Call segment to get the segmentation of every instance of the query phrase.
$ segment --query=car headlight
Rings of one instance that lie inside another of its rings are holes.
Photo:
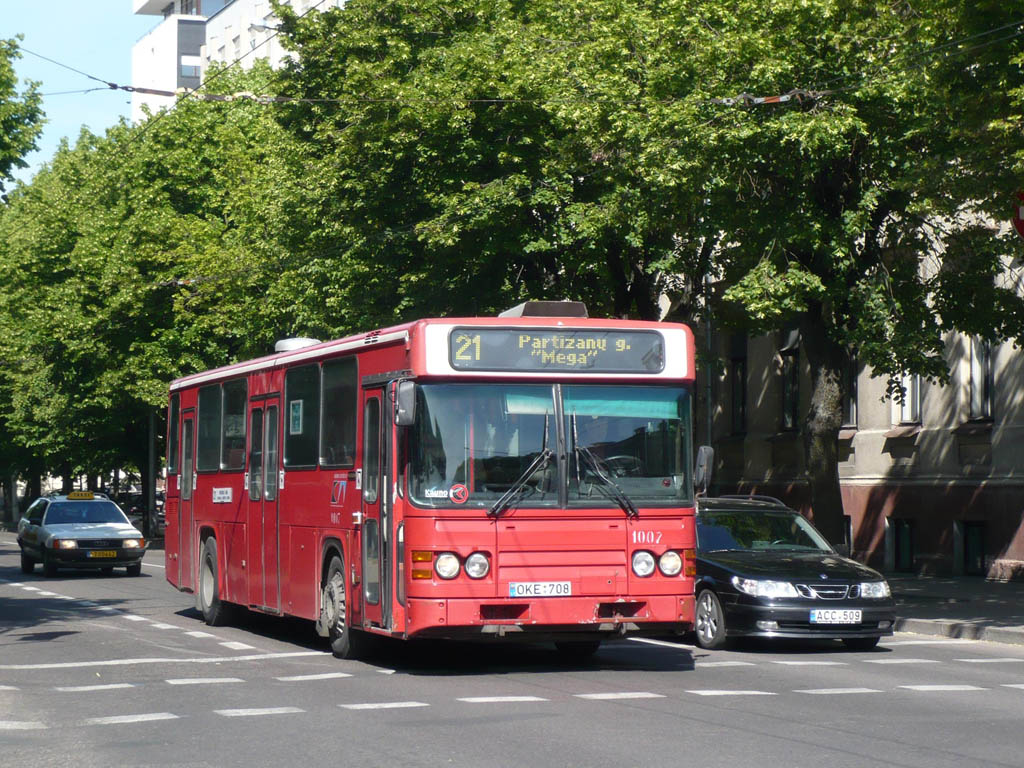
[[[132,549],[137,548],[141,548],[144,544],[144,539],[127,539],[122,542],[123,549],[124,548]]]
[[[460,565],[458,557],[453,553],[446,552],[438,554],[435,560],[435,571],[440,578],[448,580],[453,579],[458,575]]]
[[[680,555],[677,551],[670,550],[663,553],[659,559],[659,568],[664,575],[669,576],[674,576],[679,574],[682,569],[682,559]]]
[[[632,558],[632,568],[635,574],[640,577],[648,577],[654,572],[655,566],[655,558],[650,552],[644,551],[636,551]]]
[[[489,562],[487,556],[479,551],[470,555],[467,559],[465,565],[466,572],[469,577],[475,579],[480,579],[485,577],[489,571]]]
[[[55,549],[74,549],[78,547],[77,540],[61,539],[58,540],[54,540],[53,544]]]
[[[882,599],[891,597],[891,590],[886,580],[876,582],[865,582],[860,584],[860,590],[862,598],[875,599]]]
[[[731,582],[738,590],[748,595],[770,599],[793,597],[799,596],[794,586],[790,582],[749,579],[733,575]]]

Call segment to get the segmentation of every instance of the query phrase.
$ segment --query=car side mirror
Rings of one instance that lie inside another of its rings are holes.
[[[415,382],[408,380],[401,380],[396,385],[394,401],[394,422],[396,426],[412,426],[415,422],[416,388]]]

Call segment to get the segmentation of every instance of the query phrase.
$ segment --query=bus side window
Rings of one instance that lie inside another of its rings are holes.
[[[357,387],[357,373],[356,358],[350,357],[324,362],[322,370],[322,395],[320,464],[327,466],[354,466],[356,433]]]

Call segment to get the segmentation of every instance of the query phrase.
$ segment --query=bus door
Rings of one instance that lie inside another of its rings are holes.
[[[389,570],[391,538],[388,533],[389,517],[387,466],[387,448],[383,436],[392,432],[384,429],[385,421],[382,417],[382,389],[364,393],[363,404],[362,526],[361,532],[363,608],[364,618],[372,626],[388,627],[390,620],[390,585]]]
[[[178,525],[178,586],[184,588],[192,588],[196,582],[193,576],[193,545],[194,541],[193,518],[193,500],[195,485],[195,469],[194,410],[190,409],[182,414],[181,432],[182,465],[180,475]]]
[[[279,405],[276,398],[251,404],[249,418],[249,455],[246,482],[248,497],[249,563],[249,604],[270,612],[280,612],[279,508],[278,500],[280,461]]]

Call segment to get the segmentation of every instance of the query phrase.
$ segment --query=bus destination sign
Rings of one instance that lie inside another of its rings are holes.
[[[456,370],[483,371],[568,371],[602,373],[660,373],[665,367],[664,341],[661,333],[651,330],[502,328],[455,328],[448,337],[451,366]]]

